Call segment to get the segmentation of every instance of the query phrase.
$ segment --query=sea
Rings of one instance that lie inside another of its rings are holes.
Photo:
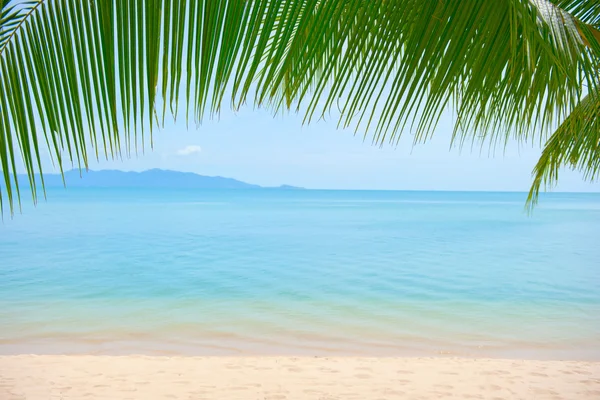
[[[274,189],[218,190],[70,188],[49,190],[47,199],[34,207],[24,194],[22,211],[0,222],[0,354],[128,354],[224,356],[232,355],[482,357],[503,358],[600,360],[600,194],[545,193],[531,214],[525,207],[526,193],[278,190]]]

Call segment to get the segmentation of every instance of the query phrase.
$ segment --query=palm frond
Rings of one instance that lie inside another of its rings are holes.
[[[6,44],[18,31],[22,23],[40,4],[42,0],[23,1],[19,2],[12,0],[2,0],[0,3],[0,54],[2,51]]]
[[[351,127],[373,137],[374,144],[397,143],[402,132],[414,135],[414,141],[424,141],[434,133],[442,113],[451,106],[455,114],[454,138],[457,143],[505,143],[509,139],[543,142],[554,127],[582,108],[584,94],[598,89],[600,57],[598,31],[599,11],[595,0],[449,0],[445,1],[395,0],[46,0],[12,3],[3,0],[0,29],[0,159],[6,196],[12,212],[19,194],[16,173],[19,161],[26,167],[35,202],[37,192],[36,172],[42,172],[42,154],[47,153],[60,171],[66,163],[86,169],[90,158],[113,158],[143,149],[167,113],[177,115],[184,106],[186,118],[198,121],[219,112],[227,95],[234,109],[250,101],[273,110],[306,110],[306,123],[338,108],[339,127]]]
[[[578,19],[584,23],[592,25],[597,27],[600,26],[600,3],[593,1],[569,0],[558,0],[552,2],[557,6]]]
[[[600,93],[593,93],[586,96],[577,107],[552,135],[545,145],[542,154],[533,171],[533,183],[527,200],[530,208],[537,202],[539,192],[542,187],[552,187],[558,180],[560,170],[564,167],[575,169],[581,172],[585,179],[591,181],[597,180],[600,175]]]

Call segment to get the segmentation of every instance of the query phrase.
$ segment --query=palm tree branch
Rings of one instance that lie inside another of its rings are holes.
[[[529,192],[527,203],[530,208],[536,204],[541,187],[552,187],[558,180],[560,170],[564,167],[575,169],[580,171],[586,180],[595,181],[600,175],[600,94],[596,92],[587,95],[552,135],[546,143],[541,156],[533,171],[533,182]]]
[[[489,143],[493,147],[512,139],[544,142],[553,129],[576,111],[585,94],[599,87],[598,8],[593,0],[465,0],[435,1],[411,0],[68,0],[39,0],[10,20],[0,56],[0,160],[6,194],[12,211],[14,199],[19,198],[16,172],[20,161],[26,170],[34,199],[45,152],[61,172],[66,162],[86,169],[91,157],[121,158],[142,149],[166,113],[176,114],[181,101],[186,105],[186,116],[200,123],[207,113],[215,116],[228,95],[233,109],[249,101],[277,112],[285,109],[304,110],[306,123],[331,113],[338,115],[338,125],[372,136],[374,144],[396,143],[402,134],[412,134],[415,141],[425,141],[435,132],[444,111],[452,107],[456,119],[452,135],[457,144]]]
[[[24,2],[19,4],[20,8],[15,10],[16,7],[11,0],[5,0],[2,9],[3,18],[0,24],[0,30],[3,30],[8,25],[9,29],[0,38],[0,58],[4,51],[13,38],[19,31],[24,23],[36,10],[45,0],[41,0]]]

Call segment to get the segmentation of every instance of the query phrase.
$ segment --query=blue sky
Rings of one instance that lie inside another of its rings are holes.
[[[302,125],[302,115],[292,113],[275,117],[267,111],[246,106],[236,113],[225,109],[218,119],[206,120],[197,128],[193,123],[187,128],[184,117],[177,121],[167,121],[165,127],[154,134],[154,149],[146,148],[146,152],[125,160],[91,162],[90,169],[117,169],[129,171],[139,171],[156,168],[193,172],[205,175],[230,177],[261,185],[289,184],[311,188],[344,189],[441,190],[488,190],[527,191],[531,182],[531,171],[541,151],[539,147],[519,146],[512,142],[505,152],[499,151],[494,155],[489,155],[487,146],[483,151],[450,149],[452,121],[449,115],[442,120],[434,138],[425,144],[412,147],[412,137],[405,135],[397,148],[387,144],[382,148],[372,145],[369,137],[364,141],[362,135],[354,135],[352,129],[337,129],[337,119],[314,121],[309,125]],[[556,191],[600,191],[600,184],[584,182],[578,173],[565,170]]]

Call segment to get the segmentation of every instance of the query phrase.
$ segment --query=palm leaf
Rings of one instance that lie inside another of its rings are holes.
[[[431,137],[443,112],[451,107],[455,114],[454,138],[457,143],[505,144],[509,139],[543,143],[556,125],[589,110],[582,99],[586,92],[596,92],[599,84],[599,11],[596,0],[446,0],[91,0],[41,0],[34,2],[3,1],[0,23],[0,153],[4,185],[0,206],[6,198],[12,212],[19,195],[15,172],[20,161],[26,168],[35,201],[42,169],[41,154],[48,153],[58,169],[70,164],[86,169],[90,158],[115,158],[144,148],[167,113],[177,115],[184,106],[187,118],[198,122],[219,112],[226,97],[234,109],[249,101],[277,112],[286,108],[306,112],[306,123],[336,110],[340,125],[373,137],[374,144],[397,143],[401,134],[411,134],[417,142]]]
[[[541,156],[534,169],[533,175],[534,179],[528,198],[528,203],[530,207],[536,203],[541,186],[549,187],[557,183],[560,170],[566,166],[581,171],[585,179],[592,181],[596,180],[600,175],[600,97],[599,92],[587,95],[553,134],[546,143]]]

